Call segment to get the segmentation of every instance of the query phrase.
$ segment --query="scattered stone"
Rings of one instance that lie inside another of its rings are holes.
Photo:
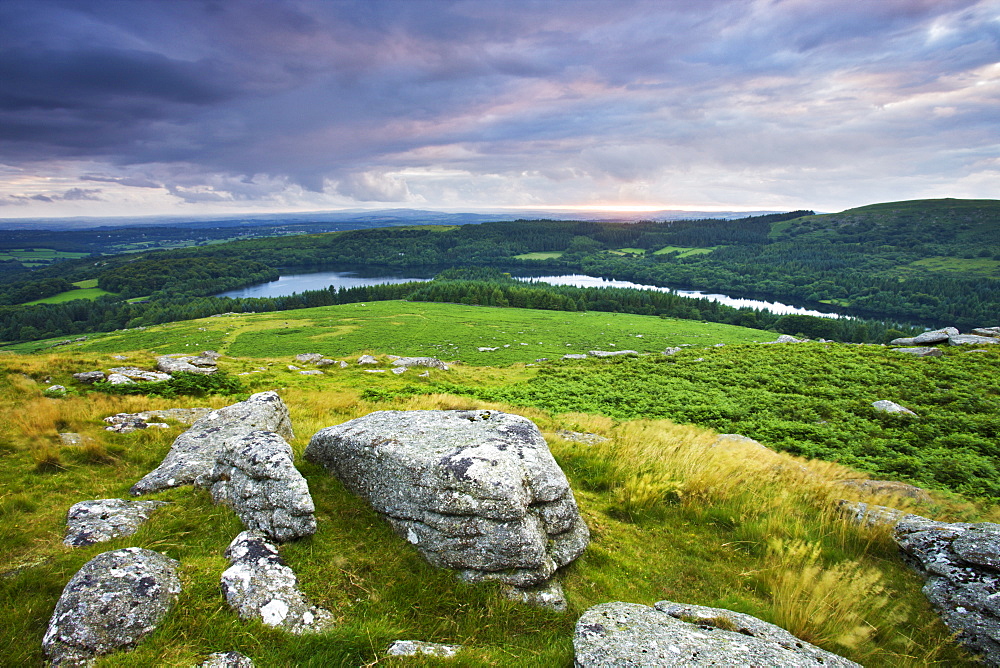
[[[928,492],[920,487],[897,481],[870,480],[865,479],[848,479],[838,481],[834,483],[855,489],[862,493],[872,495],[885,495],[913,499],[920,502],[931,502],[932,500]]]
[[[288,365],[287,368],[290,371],[295,371],[300,370],[300,367],[299,367],[295,365]]]
[[[585,354],[567,354],[562,357],[562,359],[572,359],[576,360],[583,359],[587,359],[588,356]]]
[[[339,364],[340,368],[348,368],[349,366],[349,364],[345,361],[340,361],[336,363]]]
[[[751,616],[722,609],[677,604],[669,601],[659,601],[655,608],[639,604],[616,602],[600,604],[585,611],[576,624],[574,639],[575,665],[580,668],[609,668],[623,666],[797,666],[854,667],[858,664],[809,644],[778,627]]]
[[[907,354],[919,357],[942,357],[944,353],[940,348],[934,347],[904,347],[892,349],[896,352]]]
[[[386,653],[391,656],[410,656],[425,655],[443,658],[452,658],[462,649],[462,645],[451,645],[411,640],[397,640],[390,644]]]
[[[67,534],[62,543],[70,546],[79,547],[107,541],[117,537],[133,535],[156,509],[168,503],[163,501],[136,501],[120,499],[100,499],[75,503],[69,510],[67,517]]]
[[[223,356],[216,351],[212,350],[206,350],[201,353],[201,357],[206,358],[213,360],[217,360]]]
[[[808,339],[800,339],[790,335],[782,334],[774,341],[767,342],[763,342],[763,344],[770,344],[793,343],[799,343],[808,342]]]
[[[297,578],[292,570],[281,558],[275,546],[267,541],[261,532],[244,531],[235,538],[224,553],[232,565],[221,575],[221,588],[227,602],[242,619],[257,620],[268,626],[281,628],[294,634],[320,631],[332,624],[333,619],[329,611],[311,605],[297,586]]]
[[[395,367],[391,369],[391,370],[393,374],[398,375],[406,372],[408,368],[409,367]]]
[[[108,431],[124,434],[151,427],[167,428],[170,426],[165,423],[147,422],[145,419],[130,415],[124,414],[125,418],[119,419],[118,415],[105,418],[105,422],[110,422],[111,426],[104,428]]]
[[[289,440],[293,438],[292,427],[287,408],[275,391],[253,394],[249,399],[211,412],[198,420],[175,440],[170,450],[160,465],[135,484],[130,491],[131,495],[136,496],[188,484],[204,486],[215,465],[218,453],[230,442],[237,442],[252,431],[272,431]]]
[[[922,333],[912,338],[913,343],[917,345],[923,345],[943,342],[948,341],[952,333],[942,330],[935,330]],[[953,334],[958,334],[957,329]]]
[[[374,356],[365,354],[359,357],[356,364],[363,365],[378,364],[378,360]]]
[[[181,584],[177,572],[178,562],[154,551],[135,547],[101,553],[89,561],[70,579],[56,605],[42,642],[44,652],[54,666],[85,665],[95,657],[132,646],[158,626],[173,606],[181,589]]]
[[[82,383],[91,384],[98,381],[103,381],[105,378],[105,373],[101,371],[90,371],[73,374],[73,378]]]
[[[112,373],[106,377],[106,382],[112,385],[124,385],[136,383],[133,380],[122,374]]]
[[[163,381],[172,379],[172,375],[165,373],[145,370],[135,367],[117,367],[109,369],[109,373],[114,374],[121,374],[133,380],[142,381]]]
[[[567,608],[567,603],[563,589],[558,582],[551,580],[533,587],[522,588],[511,586],[503,586],[502,591],[506,599],[528,605],[558,612],[565,612]]]
[[[314,363],[318,366],[328,366],[338,364],[338,362],[334,360],[326,358],[322,358]],[[346,363],[340,363],[347,367]]]
[[[172,374],[180,372],[193,373],[197,373],[209,375],[216,372],[215,360],[209,357],[201,357],[178,355],[173,354],[158,357],[156,366],[159,371]]]
[[[625,355],[639,355],[638,351],[631,350],[611,351],[603,351],[593,350],[588,353],[591,357],[604,358]]]
[[[916,416],[916,413],[894,402],[887,400],[880,400],[872,403],[872,407],[876,410],[881,412],[914,416]]]
[[[299,371],[300,375],[315,376],[320,376],[324,375],[323,371],[314,369],[315,370],[305,370]]]
[[[306,459],[323,465],[354,493],[364,498],[389,521],[395,531],[417,547],[432,565],[458,569],[462,578],[473,582],[490,579],[525,588],[548,580],[557,568],[577,559],[589,542],[589,531],[580,516],[566,478],[552,456],[536,425],[524,417],[488,410],[453,411],[379,411],[315,433],[306,451]]]
[[[439,369],[445,371],[449,370],[448,365],[441,360],[433,357],[401,357],[392,361],[393,366],[409,368],[415,366],[420,366]]]
[[[1000,343],[1000,339],[989,336],[965,335],[955,335],[957,336],[952,336],[948,339],[949,345],[955,346],[962,345],[990,345]]]
[[[114,355],[113,354],[112,359],[119,361],[123,361],[128,359],[128,357],[123,355]]]
[[[430,376],[430,372],[429,370],[422,373],[418,374],[418,377],[428,377]]]
[[[317,353],[303,353],[296,355],[296,361],[304,363],[316,363],[323,359],[324,355]]]
[[[855,524],[869,526],[895,525],[901,518],[908,515],[904,512],[890,507],[845,500],[839,500],[838,509],[847,520]]]
[[[305,479],[294,466],[292,448],[280,435],[266,431],[253,431],[238,441],[230,440],[220,451],[212,474],[210,491],[215,502],[228,504],[240,518],[246,528],[262,532],[268,539],[283,542],[314,534],[316,530],[315,508]]]
[[[47,387],[43,392],[46,396],[53,397],[58,397],[65,396],[68,391],[66,387],[58,384],[54,384]]]
[[[566,440],[578,442],[590,445],[610,441],[607,437],[601,436],[597,434],[572,431],[570,430],[561,429],[556,431],[557,435]]]
[[[666,356],[670,356],[674,355],[683,349],[679,347],[669,347],[664,350],[662,354]]]
[[[251,659],[237,652],[220,652],[211,654],[205,661],[199,664],[199,668],[254,668],[254,664]]]
[[[168,427],[169,425],[150,421],[157,418],[161,419],[174,420],[183,424],[190,425],[213,410],[209,408],[172,408],[147,411],[136,413],[121,413],[104,418],[104,422],[113,426],[105,429],[122,433],[128,433],[137,429],[144,429],[150,426],[157,426]]]
[[[498,348],[500,347],[478,347],[478,351],[481,352],[492,352],[500,349]]]
[[[365,372],[370,373],[386,373],[386,370],[365,370]]]

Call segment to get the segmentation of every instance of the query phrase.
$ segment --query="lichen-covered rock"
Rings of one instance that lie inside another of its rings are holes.
[[[953,346],[966,345],[990,345],[1000,343],[1000,338],[996,338],[991,336],[965,335],[958,335],[949,337],[948,344]]]
[[[899,414],[912,416],[916,416],[916,413],[894,402],[887,400],[878,400],[871,404],[874,409],[880,412],[895,414]]]
[[[133,380],[122,374],[112,373],[107,376],[106,382],[112,385],[124,385],[136,383]]]
[[[102,381],[106,378],[104,372],[100,371],[90,371],[88,372],[82,372],[73,374],[73,378],[82,383],[91,384],[98,381]]]
[[[505,585],[502,589],[502,593],[507,599],[528,605],[563,613],[567,608],[567,601],[561,584],[553,579],[539,585],[524,588]]]
[[[386,652],[388,656],[411,656],[424,655],[442,658],[453,658],[462,649],[462,645],[451,645],[421,641],[411,640],[397,640],[390,644]]]
[[[378,360],[374,356],[366,354],[359,357],[356,363],[360,365],[365,365],[378,364]]]
[[[229,443],[238,441],[253,431],[272,431],[287,439],[294,438],[287,408],[275,391],[253,394],[249,399],[211,412],[199,419],[186,431],[177,437],[162,463],[133,486],[129,492],[134,496],[188,484],[207,486],[219,452]]]
[[[913,345],[924,345],[948,341],[951,336],[958,335],[958,329],[951,328],[948,330],[935,330],[922,333],[912,338]]]
[[[298,362],[307,363],[317,363],[325,357],[319,353],[303,353],[301,354],[297,354],[295,358]]]
[[[854,667],[858,664],[809,644],[776,626],[750,616],[722,609],[684,605],[662,600],[653,607],[630,603],[614,602],[601,604],[588,609],[578,620],[574,637],[575,665],[580,668],[656,667],[677,666],[797,666]]]
[[[305,479],[294,466],[292,448],[283,438],[272,432],[254,431],[238,441],[230,442],[219,452],[216,465],[211,475],[211,493],[216,503],[225,503],[233,508],[247,529],[262,531],[271,540],[283,542],[311,535],[316,532],[315,508]]]
[[[237,652],[229,651],[231,652],[219,652],[209,655],[205,661],[199,664],[199,668],[254,668],[254,664],[252,660],[245,656]]]
[[[207,357],[165,355],[157,358],[157,369],[163,372],[171,374],[181,372],[187,373],[214,374],[217,370],[214,359]]]
[[[439,369],[447,371],[449,368],[447,364],[441,360],[433,357],[400,357],[392,361],[392,365],[399,367],[408,368],[416,366],[420,366]]]
[[[364,498],[391,523],[396,532],[418,548],[429,562],[437,566],[458,569],[462,577],[470,581],[494,579],[516,586],[533,586],[550,578],[557,568],[577,559],[589,542],[589,531],[580,516],[566,478],[549,451],[537,427],[527,418],[489,410],[461,411],[380,411],[315,433],[306,451],[306,459],[322,464],[356,494]]]
[[[971,330],[971,334],[980,336],[993,337],[1000,337],[1000,327],[985,327],[981,328],[976,328]]]
[[[109,369],[109,373],[114,374],[121,374],[133,380],[142,381],[149,381],[153,382],[169,380],[173,377],[170,374],[161,372],[149,371],[135,367],[117,367]]]
[[[163,501],[144,501],[117,499],[101,499],[80,502],[73,505],[67,513],[67,534],[64,540],[64,544],[76,547],[107,541],[117,537],[132,535],[145,522],[156,509],[168,503]]]
[[[275,546],[267,541],[261,532],[244,531],[235,538],[227,549],[225,555],[233,565],[222,573],[221,581],[222,591],[227,602],[242,619],[257,620],[268,626],[278,627],[295,634],[322,630],[332,624],[332,615],[327,611],[310,604],[297,586],[297,578],[292,570],[281,558]]]
[[[154,551],[132,547],[100,554],[88,562],[72,577],[59,598],[42,642],[44,652],[54,666],[85,665],[94,657],[132,646],[144,636],[154,630],[170,611],[181,589],[177,572],[178,562]]]

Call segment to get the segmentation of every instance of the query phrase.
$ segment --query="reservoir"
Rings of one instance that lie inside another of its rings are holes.
[[[430,281],[430,276],[405,276],[400,274],[387,274],[380,270],[360,271],[323,271],[307,273],[292,273],[280,276],[277,280],[221,293],[215,296],[237,298],[270,297],[286,296],[311,290],[321,290],[333,286],[339,289],[386,284]],[[639,284],[633,282],[574,274],[553,276],[516,277],[524,282],[543,282],[555,285],[568,285],[587,288],[600,287],[629,288],[673,292],[681,296],[706,299],[736,308],[751,308],[769,311],[780,314],[800,314],[834,318],[845,317],[835,313],[827,313],[793,306],[782,303],[731,297],[726,295],[685,290],[674,290],[670,288]]]

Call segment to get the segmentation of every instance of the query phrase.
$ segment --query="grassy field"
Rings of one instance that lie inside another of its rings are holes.
[[[775,333],[712,323],[634,315],[592,312],[578,313],[417,302],[393,301],[343,305],[264,314],[222,316],[122,332],[92,335],[88,341],[71,346],[73,350],[98,352],[150,350],[166,353],[210,348],[239,357],[281,357],[309,351],[344,358],[369,349],[400,355],[428,355],[475,365],[503,366],[595,350],[635,350],[641,352],[660,352],[670,346],[744,342],[774,340]],[[33,342],[8,347],[18,351],[29,351],[48,346],[51,342]],[[497,349],[479,352],[479,347]]]
[[[548,251],[546,252],[534,252],[526,253],[514,256],[515,259],[530,260],[542,260],[555,259],[561,257],[564,252],[562,251]]]
[[[936,271],[962,272],[988,276],[1000,276],[1000,261],[989,258],[962,258],[938,256],[913,261],[909,266]]]
[[[677,253],[678,258],[698,255],[710,254],[716,248],[693,248],[674,246],[666,246],[652,253],[658,255],[672,253]]]
[[[404,638],[463,644],[468,648],[453,665],[572,666],[572,625],[586,607],[613,599],[648,604],[664,599],[733,609],[773,621],[810,641],[869,666],[970,665],[921,594],[921,580],[903,565],[887,532],[848,525],[834,512],[836,499],[855,496],[834,481],[865,476],[840,465],[747,446],[717,447],[713,430],[669,422],[654,406],[718,406],[727,411],[745,400],[772,411],[772,397],[748,389],[766,389],[790,408],[782,419],[805,430],[817,428],[815,411],[827,402],[837,421],[842,399],[828,390],[838,383],[861,390],[870,373],[897,387],[907,378],[915,391],[938,388],[942,421],[948,407],[994,391],[979,386],[999,363],[994,352],[980,354],[989,371],[976,380],[971,353],[952,351],[942,360],[893,359],[881,346],[747,346],[743,342],[774,339],[770,332],[638,316],[567,313],[401,302],[381,302],[270,314],[232,315],[109,334],[43,354],[0,353],[0,545],[0,633],[9,665],[41,665],[40,640],[63,585],[81,565],[100,552],[130,545],[152,548],[180,561],[184,591],[168,622],[132,650],[97,662],[98,666],[192,666],[214,651],[240,650],[260,666],[445,665],[436,659],[390,659],[383,654],[390,640]],[[571,608],[563,615],[508,603],[494,586],[469,586],[427,564],[414,549],[322,469],[300,458],[315,431],[380,409],[496,408],[524,415],[537,423],[570,481],[593,539],[585,554],[560,574]],[[312,601],[334,612],[338,624],[321,635],[296,637],[238,619],[220,598],[219,575],[228,565],[221,552],[242,527],[230,510],[212,504],[207,492],[184,487],[150,496],[171,502],[134,536],[80,549],[61,545],[66,511],[76,501],[127,496],[129,486],[158,464],[184,426],[116,434],[103,430],[104,415],[173,406],[222,406],[264,389],[276,389],[289,407],[296,434],[292,446],[317,506],[318,532],[280,549]],[[238,395],[198,397],[109,396],[74,383],[71,373],[124,364],[151,368],[156,354],[208,349],[223,351],[220,368],[245,384]],[[432,354],[465,362],[428,376],[373,374],[355,365],[307,377],[287,368],[296,353],[313,351],[348,359],[366,350],[381,356],[380,370],[390,368],[384,354]],[[628,347],[656,351],[685,341],[696,346],[675,356],[524,365],[544,350],[557,352]],[[892,498],[866,498],[945,520],[997,520],[996,512],[936,491],[928,504]],[[557,436],[560,429],[602,434],[611,440],[588,446]],[[506,393],[511,403],[447,393],[448,386]],[[89,438],[86,447],[59,446],[60,431],[75,431]],[[49,381],[72,388],[64,399],[43,396]],[[502,345],[494,354],[475,351],[488,340]]]
[[[83,299],[92,300],[102,296],[114,294],[98,288],[94,287],[62,292],[45,298],[25,303],[25,305],[48,304],[54,304]]]
[[[46,265],[58,259],[78,259],[83,257],[87,257],[91,253],[81,252],[68,252],[58,251],[51,249],[36,248],[34,249],[7,249],[0,252],[0,260],[16,260],[26,267],[34,267]]]

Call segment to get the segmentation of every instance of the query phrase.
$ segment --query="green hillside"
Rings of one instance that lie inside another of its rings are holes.
[[[716,432],[701,425],[751,434],[774,448],[796,450],[795,442],[823,443],[808,454],[857,462],[874,470],[879,452],[898,448],[914,466],[941,467],[940,447],[989,463],[994,453],[977,450],[995,437],[1000,354],[950,351],[940,359],[908,358],[878,346],[749,343],[772,338],[767,332],[651,317],[381,301],[268,314],[237,314],[112,333],[39,354],[0,354],[0,402],[7,418],[0,427],[0,627],[10,665],[38,665],[44,627],[63,585],[82,564],[99,552],[136,544],[181,560],[184,591],[168,622],[132,651],[103,658],[97,666],[193,666],[211,651],[238,650],[260,665],[444,665],[434,659],[389,659],[383,655],[389,641],[403,637],[466,645],[457,665],[571,666],[573,623],[585,608],[611,599],[648,604],[663,599],[723,607],[761,616],[820,646],[871,666],[970,665],[923,598],[920,579],[902,564],[886,532],[847,524],[834,512],[837,498],[862,498],[834,481],[866,475],[838,464],[745,446],[715,447]],[[376,410],[491,407],[522,414],[538,423],[570,481],[593,539],[586,553],[560,575],[571,608],[563,615],[507,602],[494,585],[470,586],[428,565],[412,547],[319,467],[300,460],[314,431]],[[232,511],[212,504],[207,491],[182,488],[152,495],[171,502],[134,536],[79,549],[61,545],[66,509],[82,499],[126,497],[129,486],[158,463],[184,426],[116,434],[104,430],[103,416],[152,408],[225,405],[264,389],[276,389],[289,407],[296,434],[292,447],[317,505],[318,533],[281,548],[310,600],[334,612],[337,626],[319,636],[293,636],[240,620],[223,603],[218,587],[225,546],[242,528]],[[164,396],[107,394],[73,382],[71,373],[126,364],[150,368],[157,354],[205,350],[219,349],[226,394]],[[306,376],[289,367],[298,352],[318,352],[353,362],[362,351],[376,354],[387,371],[387,354],[427,354],[461,362],[430,375],[375,373],[354,364]],[[931,475],[932,502],[866,497],[945,520],[996,519],[991,501],[969,500],[948,489],[956,479]],[[888,391],[921,413],[919,421],[881,417],[863,403]],[[612,347],[653,352],[641,358],[555,360],[557,353]],[[565,439],[557,430],[596,433],[611,440],[590,445]],[[60,446],[56,432],[79,432],[90,441],[83,447]],[[50,381],[71,388],[62,399],[43,395]],[[658,351],[681,344],[694,344],[669,358]],[[498,351],[478,352],[483,343],[500,344]],[[888,476],[908,478],[911,468]],[[924,440],[931,456],[921,459]]]

